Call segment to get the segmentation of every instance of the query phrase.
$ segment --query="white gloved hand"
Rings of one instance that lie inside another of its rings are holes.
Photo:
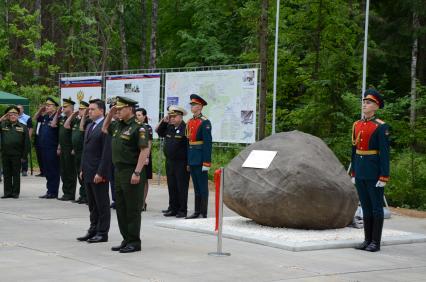
[[[202,167],[202,171],[204,172],[208,172],[210,168],[211,167],[203,166]]]
[[[355,184],[355,177],[351,177],[351,180],[352,184],[356,185]]]
[[[387,183],[379,180],[376,184],[376,187],[385,187],[386,184]]]

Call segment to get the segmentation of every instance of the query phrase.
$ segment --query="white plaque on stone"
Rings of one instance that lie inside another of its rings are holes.
[[[266,169],[268,168],[275,157],[277,153],[277,151],[256,150],[252,150],[247,158],[243,164],[242,167],[253,168],[257,168]]]

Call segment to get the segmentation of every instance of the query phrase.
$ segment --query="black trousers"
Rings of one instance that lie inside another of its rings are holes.
[[[166,159],[166,171],[168,188],[169,196],[169,204],[172,211],[178,212],[187,213],[187,208],[188,190],[190,174],[187,170],[187,162],[182,160],[174,160]]]
[[[111,215],[110,210],[109,187],[108,182],[98,184],[87,182],[86,181],[85,185],[90,215],[90,225],[88,233],[95,234],[103,236],[108,234],[110,226]]]
[[[18,156],[13,156],[3,155],[2,160],[4,180],[4,196],[19,196],[20,192],[20,176],[21,158]]]
[[[44,168],[42,158],[41,148],[40,147],[36,145],[35,148],[36,155],[37,161],[39,165],[40,173],[44,175]]]

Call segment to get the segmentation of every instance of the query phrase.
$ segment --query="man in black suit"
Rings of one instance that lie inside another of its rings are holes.
[[[81,166],[81,176],[84,182],[86,188],[88,204],[90,213],[90,226],[86,235],[76,239],[80,241],[86,241],[90,243],[107,242],[111,216],[110,211],[109,186],[109,181],[111,177],[112,158],[111,147],[111,137],[101,131],[104,122],[105,104],[101,99],[90,100],[89,111],[89,116],[92,121],[87,127],[85,133],[82,157]]]

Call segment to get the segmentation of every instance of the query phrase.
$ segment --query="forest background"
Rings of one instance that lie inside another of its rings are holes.
[[[271,134],[272,94],[272,78],[276,1],[262,0],[70,0],[63,1],[44,0],[0,0],[0,90],[30,98],[32,114],[47,95],[59,96],[58,72],[96,72],[126,69],[146,69],[252,63],[260,62],[262,70],[261,80],[259,121],[259,139]],[[278,58],[277,117],[276,132],[299,130],[318,136],[326,142],[345,166],[349,166],[352,123],[360,117],[360,107],[365,9],[365,0],[281,0]],[[370,7],[370,28],[368,46],[368,69],[367,84],[380,90],[385,97],[386,107],[377,115],[391,126],[391,179],[386,188],[386,196],[391,205],[426,210],[426,0],[372,0]],[[236,146],[229,148],[215,148],[213,159],[215,167],[226,165],[244,146]],[[157,145],[154,152],[156,161],[161,154]],[[154,161],[154,167],[160,169],[159,162]]]

